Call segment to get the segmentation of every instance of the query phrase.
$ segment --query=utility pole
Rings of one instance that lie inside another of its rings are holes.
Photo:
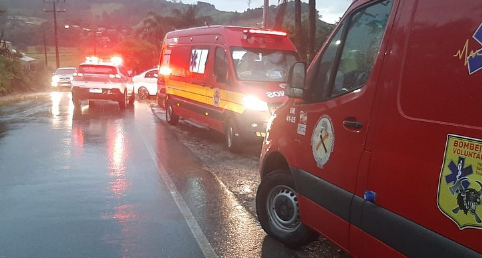
[[[65,9],[61,10],[57,10],[56,7],[56,3],[60,2],[58,1],[60,0],[50,0],[52,1],[47,0],[43,0],[44,3],[50,3],[50,1],[53,5],[53,9],[52,10],[48,10],[44,9],[44,12],[53,12],[54,16],[54,27],[55,43],[56,61],[56,67],[59,68],[60,66],[59,55],[58,42],[57,23],[57,12],[63,12],[67,11]]]
[[[43,36],[44,50],[45,62],[45,66],[48,67],[47,55],[47,51],[46,42],[45,32],[44,31]]]
[[[93,33],[94,40],[93,45],[94,43],[94,56],[97,56],[96,48],[97,34],[97,26],[95,26],[95,28],[93,32],[94,34]]]
[[[262,28],[268,28],[269,12],[268,14],[269,4],[269,0],[264,0],[263,17]]]

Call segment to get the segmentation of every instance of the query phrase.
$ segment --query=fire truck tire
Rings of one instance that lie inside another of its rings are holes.
[[[266,176],[262,181],[257,191],[256,198],[256,210],[258,218],[262,227],[266,233],[291,248],[298,248],[316,239],[317,233],[313,231],[301,223],[298,206],[297,194],[292,176],[287,171],[281,170],[277,170]]]
[[[236,125],[233,119],[229,119],[225,130],[225,138],[226,136],[225,143],[226,147],[229,151],[233,153],[237,153],[241,152],[242,146],[242,142],[238,134],[238,130]]]
[[[166,99],[166,119],[167,123],[174,126],[177,125],[177,124],[179,120],[179,116],[176,114],[175,113],[172,106],[172,101],[168,99],[167,101]]]

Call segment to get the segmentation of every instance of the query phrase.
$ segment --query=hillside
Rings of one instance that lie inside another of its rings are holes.
[[[58,13],[57,16],[59,27],[63,27],[63,24],[76,25],[83,27],[88,27],[94,25],[109,28],[119,28],[128,29],[140,23],[145,19],[149,12],[155,12],[162,16],[171,16],[174,9],[183,10],[189,5],[179,3],[175,3],[164,0],[139,0],[135,1],[127,0],[84,0],[80,1],[66,0],[61,0],[57,5],[57,9],[64,9],[67,11]],[[0,9],[6,10],[6,13],[0,17],[0,29],[4,29],[7,37],[15,44],[23,43],[29,45],[34,45],[38,43],[34,40],[28,40],[21,35],[22,28],[33,26],[37,26],[43,32],[50,33],[48,26],[44,25],[47,28],[42,28],[42,23],[48,22],[52,22],[52,13],[44,12],[44,9],[52,10],[52,3],[44,3],[40,0],[0,0]],[[203,2],[198,2],[197,9],[197,13],[206,16],[210,16],[213,24],[223,24],[249,26],[257,26],[262,20],[262,8],[250,9],[243,13],[231,12],[225,12],[217,10],[214,5]],[[293,24],[293,19],[294,5],[291,1],[285,16],[285,24]],[[269,10],[272,24],[276,14],[277,6],[272,5]],[[307,17],[308,9],[308,5],[302,2],[302,11]],[[317,27],[330,27],[330,25],[325,23],[320,20]]]

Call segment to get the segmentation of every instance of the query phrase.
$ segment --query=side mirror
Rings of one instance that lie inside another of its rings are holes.
[[[285,95],[292,98],[303,98],[304,94],[305,81],[306,71],[306,63],[302,62],[295,62],[290,68],[288,78],[287,85],[285,89]]]

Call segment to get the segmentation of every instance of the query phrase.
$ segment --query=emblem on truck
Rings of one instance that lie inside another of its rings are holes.
[[[471,50],[469,53],[469,39],[467,39],[465,43],[463,48],[457,51],[453,56],[464,60],[464,65],[468,66],[468,71],[470,75],[476,72],[481,69],[482,69],[482,49],[476,50]],[[477,41],[481,46],[482,44],[482,23],[475,32],[472,37],[475,41]]]
[[[446,145],[445,155],[439,182],[438,197],[438,207],[444,214],[457,224],[460,229],[469,228],[482,228],[482,221],[477,212],[477,207],[481,204],[482,188],[482,141],[477,139],[468,138],[454,135],[448,135]]]
[[[318,167],[322,168],[326,164],[329,159],[331,153],[332,153],[334,145],[334,133],[332,124],[330,119],[328,116],[324,116],[319,119],[316,126],[313,131],[311,142],[313,155]]]

